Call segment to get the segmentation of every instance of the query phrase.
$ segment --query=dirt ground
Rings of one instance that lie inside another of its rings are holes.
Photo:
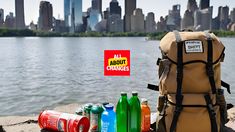
[[[47,131],[42,131],[39,127],[37,123],[37,116],[39,115],[33,115],[31,116],[14,116],[0,117],[0,124],[2,127],[2,128],[0,127],[0,132],[4,132],[3,130],[5,130],[5,132],[46,132]],[[235,108],[231,108],[233,109],[228,110],[228,113],[230,121],[226,124],[227,128],[225,128],[224,132],[235,132]],[[55,108],[54,110],[62,112],[70,113],[74,113],[74,111],[80,106],[77,104],[68,104],[70,105],[60,106]]]

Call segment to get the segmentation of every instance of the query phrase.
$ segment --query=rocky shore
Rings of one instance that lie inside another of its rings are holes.
[[[0,117],[0,132],[38,132],[42,132],[37,123],[37,116],[39,115],[32,115],[30,116],[14,116]],[[227,126],[224,131],[225,132],[235,132],[235,108],[233,108],[228,110],[229,119],[230,121],[225,125]],[[70,113],[74,113],[74,111],[80,106],[77,104],[68,104],[70,105],[61,106],[54,108],[54,110],[62,112]]]

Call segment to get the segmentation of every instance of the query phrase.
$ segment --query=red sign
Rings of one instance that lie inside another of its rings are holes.
[[[107,76],[130,76],[130,50],[105,50],[104,53],[104,75]]]

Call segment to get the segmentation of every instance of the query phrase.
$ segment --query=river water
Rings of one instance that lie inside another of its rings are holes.
[[[160,55],[159,47],[159,41],[147,41],[142,37],[127,38],[123,37],[117,38],[47,38],[27,37],[25,38],[0,38],[0,116],[11,115],[20,115],[37,114],[44,109],[50,109],[56,106],[65,104],[74,103],[82,104],[90,102],[95,103],[109,102],[116,103],[122,91],[128,92],[129,98],[131,95],[131,91],[138,91],[140,98],[144,97],[148,99],[151,107],[152,111],[156,111],[157,97],[157,92],[146,89],[147,83],[157,83],[157,68],[156,63],[157,59]],[[125,49],[131,51],[131,75],[128,77],[110,77],[104,76],[104,50],[108,49]],[[232,95],[226,96],[228,102],[235,103],[234,91],[235,81],[235,52],[235,38],[221,38],[222,41],[226,47],[226,56],[225,61],[222,65],[222,79],[232,84]]]

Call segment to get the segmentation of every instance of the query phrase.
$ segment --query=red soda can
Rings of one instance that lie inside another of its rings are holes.
[[[40,128],[54,130],[54,131],[67,132],[87,132],[89,131],[90,123],[88,118],[83,116],[71,114],[66,113],[62,113],[50,110],[46,110],[46,111],[41,112],[38,118],[38,123],[40,127]]]

